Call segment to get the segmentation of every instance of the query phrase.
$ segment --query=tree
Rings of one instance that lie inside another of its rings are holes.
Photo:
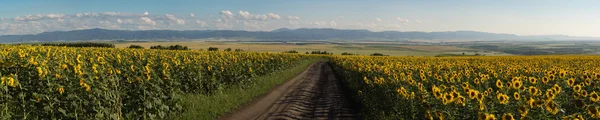
[[[227,48],[223,50],[226,51],[228,52],[233,50],[231,48]]]
[[[388,56],[390,55],[385,55],[381,53],[374,53],[370,55],[373,56]]]
[[[295,50],[292,50],[283,52],[284,53],[297,53],[299,52]]]
[[[209,46],[208,51],[218,51],[218,48],[216,47],[210,47]]]

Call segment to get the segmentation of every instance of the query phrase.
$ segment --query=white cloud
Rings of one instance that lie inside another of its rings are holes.
[[[418,23],[422,23],[422,21],[418,20],[414,20],[414,22]]]
[[[233,18],[234,16],[234,14],[228,10],[224,10],[226,11],[221,11],[220,13],[222,18],[228,19],[229,18]]]
[[[290,20],[299,20],[301,19],[297,16],[288,16],[287,19]]]
[[[181,19],[179,19],[173,15],[169,14],[167,14],[165,15],[167,19],[171,22],[173,22],[177,24],[185,24],[185,20]]]
[[[57,19],[61,19],[66,16],[63,14],[47,14],[45,15],[39,14],[35,15],[30,15],[22,16],[18,16],[13,19],[16,21],[36,21],[40,20]]]
[[[380,22],[383,21],[379,18],[376,18],[375,17],[376,21]]]
[[[196,20],[196,23],[200,25],[200,27],[206,27],[209,25],[205,22],[200,20]]]
[[[274,20],[282,18],[277,14],[272,13],[262,14],[251,14],[250,12],[246,11],[239,11],[239,17],[240,19],[251,20]]]
[[[202,15],[188,14],[165,14],[159,15],[149,14],[148,12],[136,13],[105,12],[101,13],[86,13],[64,14],[42,14],[26,15],[9,18],[0,17],[0,35],[19,34],[35,34],[48,31],[64,31],[86,29],[96,28],[128,30],[151,30],[158,29],[181,30],[216,29],[239,30],[270,30],[285,27],[295,27],[295,28],[316,26],[323,27],[332,27],[338,24],[331,21],[325,21],[313,22],[316,25],[308,24],[304,21],[301,21],[299,17],[286,15],[285,16],[270,12],[262,14],[253,14],[247,11],[239,11],[239,13],[233,13],[227,9],[214,14]]]
[[[280,19],[280,16],[276,14],[272,13],[268,13],[267,16],[271,19]]]
[[[402,23],[406,23],[411,22],[407,19],[401,18],[402,17],[397,17],[398,20]]]
[[[156,25],[156,22],[151,19],[147,17],[143,17],[139,19],[141,20],[145,23],[144,24]]]
[[[337,25],[337,23],[335,21],[331,21],[330,24],[332,27],[336,27]]]

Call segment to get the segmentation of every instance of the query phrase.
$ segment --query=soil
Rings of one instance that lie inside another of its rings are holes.
[[[354,107],[355,103],[348,97],[343,89],[341,81],[334,73],[330,65],[325,62],[319,62],[313,64],[306,70],[298,75],[294,78],[289,80],[283,84],[272,89],[264,96],[251,102],[247,105],[237,110],[230,114],[222,116],[220,120],[266,120],[295,119],[316,119],[339,120],[348,120],[361,119],[358,114],[358,110]]]

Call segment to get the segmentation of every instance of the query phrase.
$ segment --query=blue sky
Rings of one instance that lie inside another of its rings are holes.
[[[34,34],[49,31],[96,28],[134,30],[162,29],[183,30],[227,29],[240,30],[266,31],[284,27],[291,28],[329,28],[352,29],[366,29],[374,31],[446,31],[467,30],[524,35],[536,35],[557,34],[600,37],[600,1],[590,0],[567,1],[561,0],[529,0],[525,1],[517,0],[488,1],[474,0],[443,0],[439,1],[427,0],[415,1],[393,0],[259,0],[174,0],[170,1],[160,0],[60,0],[27,0],[13,1],[3,0],[0,4],[0,35],[11,34]]]

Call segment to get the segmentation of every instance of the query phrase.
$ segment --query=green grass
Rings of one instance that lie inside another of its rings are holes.
[[[266,75],[254,78],[256,84],[249,86],[244,89],[243,86],[239,85],[228,88],[218,93],[210,95],[196,94],[186,94],[181,96],[182,98],[181,104],[184,108],[184,112],[171,119],[180,120],[199,120],[218,119],[220,116],[230,112],[267,93],[272,88],[285,82],[285,81],[294,77],[298,74],[306,69],[309,65],[318,61],[324,61],[325,59],[304,60],[300,65],[287,70],[280,71]]]

